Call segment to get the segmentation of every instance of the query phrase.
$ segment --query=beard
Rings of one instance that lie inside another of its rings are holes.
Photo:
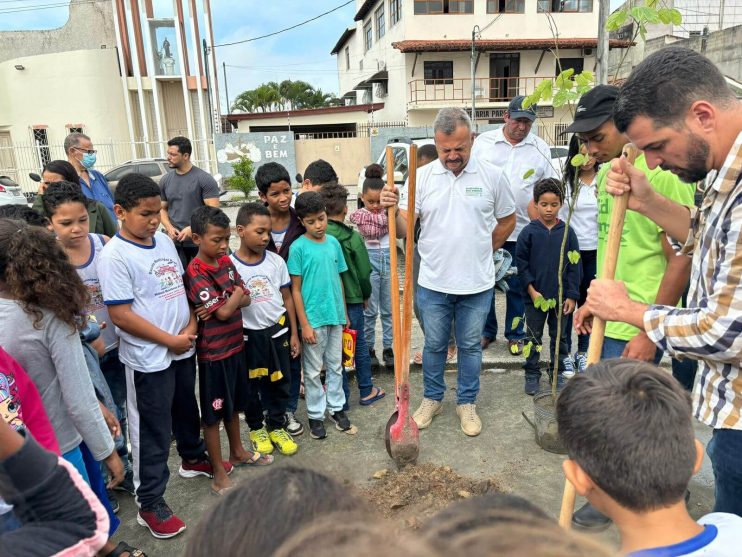
[[[693,183],[704,179],[707,175],[709,171],[706,166],[710,150],[708,143],[697,135],[691,134],[689,139],[689,143],[686,156],[688,164],[684,167],[677,167],[660,165],[663,170],[669,170],[686,183]]]

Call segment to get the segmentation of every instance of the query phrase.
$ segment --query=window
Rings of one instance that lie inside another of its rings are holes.
[[[401,18],[401,0],[389,0],[390,25],[390,27],[396,24]]]
[[[545,12],[588,13],[593,11],[593,0],[538,0],[537,7],[537,12]]]
[[[555,74],[557,77],[560,73],[560,64],[561,66],[561,70],[564,71],[570,69],[574,69],[574,75],[582,72],[584,68],[584,58],[560,58],[559,63],[555,63]]]
[[[414,0],[414,14],[473,14],[473,0]]]
[[[525,0],[487,0],[487,13],[524,13],[525,9]]]
[[[132,173],[136,170],[136,165],[126,165],[110,171],[104,176],[108,182],[118,182],[125,176]]]
[[[346,47],[345,50],[345,60],[346,70],[349,70],[350,68],[350,56],[349,47]]]
[[[364,42],[366,51],[370,50],[373,44],[373,40],[372,25],[371,21],[370,21],[364,25]]]
[[[453,84],[453,61],[426,61],[424,64],[424,73],[425,85],[448,85]]]
[[[66,126],[67,132],[68,134],[75,133],[83,133],[83,127],[80,125],[68,125]]]
[[[52,160],[51,157],[48,145],[48,139],[46,126],[42,127],[37,127],[33,128],[33,139],[37,152],[40,164],[40,166],[44,166]]]
[[[163,175],[163,172],[160,166],[156,163],[148,163],[146,164],[140,164],[138,167],[138,171],[139,173],[149,177],[157,177]]]
[[[385,18],[384,7],[383,3],[375,12],[374,17],[376,24],[376,34],[377,40],[384,36],[385,32]]]

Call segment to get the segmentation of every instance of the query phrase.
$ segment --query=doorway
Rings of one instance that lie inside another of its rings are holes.
[[[518,94],[519,88],[518,80],[519,76],[519,53],[494,53],[490,55],[490,84],[489,99],[491,102],[502,101],[508,101]]]

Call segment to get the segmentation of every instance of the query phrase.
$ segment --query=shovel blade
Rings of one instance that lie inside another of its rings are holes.
[[[408,415],[404,418],[400,415],[394,424],[391,425],[390,432],[390,455],[400,469],[407,465],[416,463],[419,453],[419,432],[416,424],[412,418]]]

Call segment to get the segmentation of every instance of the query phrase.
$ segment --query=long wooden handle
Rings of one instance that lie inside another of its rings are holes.
[[[402,344],[402,328],[400,310],[399,283],[397,265],[396,236],[396,207],[392,206],[388,208],[389,245],[390,255],[390,275],[393,342],[395,378],[395,386],[399,385],[401,368]],[[386,147],[387,186],[392,189],[395,187],[394,178],[394,155],[392,147]]]
[[[400,378],[399,382],[403,384],[409,382],[409,371],[410,357],[413,296],[414,291],[412,266],[413,262],[414,240],[414,220],[417,164],[417,145],[413,144],[410,148],[408,165],[409,171],[408,177],[406,242],[405,257],[405,276],[403,294],[402,327],[404,335]]]
[[[603,268],[601,278],[614,280],[615,274],[629,196],[623,195],[614,198]],[[587,357],[587,364],[589,365],[600,361],[604,339],[606,322],[596,317],[593,321]],[[565,478],[565,483],[559,519],[559,524],[566,529],[570,529],[576,495],[574,486]],[[628,143],[623,148],[622,155],[625,155],[628,161],[633,164],[640,151],[632,144]]]

